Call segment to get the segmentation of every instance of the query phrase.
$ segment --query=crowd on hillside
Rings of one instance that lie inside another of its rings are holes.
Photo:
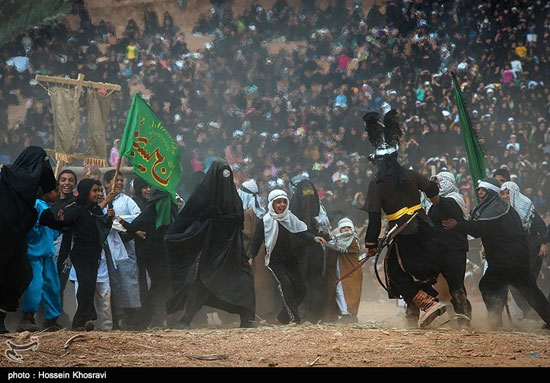
[[[240,16],[231,12],[231,2],[211,1],[211,13],[202,16],[192,32],[212,37],[203,50],[194,52],[187,48],[185,35],[168,14],[145,13],[142,29],[135,20],[129,20],[122,36],[114,37],[114,27],[105,22],[93,24],[82,2],[76,2],[74,12],[80,16],[80,30],[74,31],[61,24],[37,28],[4,47],[0,53],[0,163],[10,163],[28,145],[54,148],[53,120],[46,91],[33,79],[36,74],[67,75],[75,79],[80,72],[89,80],[120,84],[123,90],[117,94],[109,117],[107,143],[109,152],[114,140],[121,137],[131,98],[130,85],[144,85],[151,106],[180,145],[184,175],[181,192],[189,195],[194,171],[204,171],[215,157],[223,157],[233,168],[237,183],[254,177],[263,196],[276,187],[287,187],[290,178],[304,171],[308,172],[332,220],[351,213],[354,220],[367,217],[355,208],[363,204],[367,183],[375,167],[366,158],[373,149],[367,139],[362,119],[363,113],[389,106],[399,111],[404,132],[400,157],[405,164],[429,176],[445,169],[456,174],[458,184],[471,208],[473,195],[466,154],[460,131],[450,70],[456,71],[474,127],[482,141],[489,174],[502,167],[507,168],[525,195],[530,196],[541,215],[550,212],[550,134],[550,5],[542,1],[424,1],[396,0],[374,6],[365,15],[359,2],[348,8],[345,2],[333,2],[325,9],[317,8],[314,1],[303,0],[297,8],[284,0],[277,0],[270,10],[255,4]],[[26,119],[8,130],[7,106],[26,102]],[[285,43],[296,48],[272,53],[267,46],[273,42]]]

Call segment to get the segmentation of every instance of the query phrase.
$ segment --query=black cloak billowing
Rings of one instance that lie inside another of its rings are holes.
[[[0,170],[0,242],[2,246],[0,253],[0,308],[6,311],[16,311],[18,304],[18,300],[27,288],[32,279],[33,274],[27,255],[27,245],[26,236],[36,222],[37,218],[37,212],[34,206],[38,190],[42,189],[42,193],[47,193],[55,189],[56,183],[54,175],[45,152],[42,148],[32,146],[27,148],[18,156],[13,165],[9,166],[4,165]],[[0,331],[5,331],[3,321],[0,321]]]
[[[34,204],[40,187],[45,194],[56,188],[56,180],[45,151],[41,147],[30,146],[22,152],[11,166],[3,166],[0,172],[0,238],[17,241],[28,233],[37,220],[37,214]]]
[[[252,272],[243,250],[242,234],[244,215],[242,203],[233,181],[233,174],[228,164],[222,160],[215,160],[204,178],[194,191],[165,236],[166,253],[175,295],[167,302],[167,312],[172,313],[184,308],[194,289],[206,288],[210,293],[206,305],[228,311],[228,306],[242,307],[254,313],[255,306],[254,283]]]
[[[307,292],[300,309],[304,311],[303,318],[311,322],[315,323],[321,319],[326,297],[324,277],[325,267],[325,258],[323,249],[319,243],[309,243],[302,242],[297,245],[296,253],[300,255],[300,271],[307,288]],[[309,232],[315,235],[319,235],[315,218],[320,214],[320,201],[316,190],[312,182],[308,179],[304,179],[297,184],[294,193],[290,202],[290,209],[299,219],[307,224]]]

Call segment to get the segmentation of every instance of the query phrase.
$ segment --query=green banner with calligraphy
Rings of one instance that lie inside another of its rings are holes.
[[[133,97],[122,139],[119,155],[127,157],[134,167],[134,173],[142,178],[153,187],[167,192],[172,196],[172,201],[176,203],[175,195],[177,186],[181,178],[181,169],[179,147],[146,102],[141,97],[137,91]]]

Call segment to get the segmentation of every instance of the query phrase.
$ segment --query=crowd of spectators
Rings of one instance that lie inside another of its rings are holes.
[[[188,195],[193,172],[204,170],[214,156],[225,158],[235,171],[236,183],[255,177],[264,196],[274,187],[287,187],[290,178],[307,170],[334,223],[344,214],[363,221],[367,215],[359,211],[374,167],[366,159],[372,148],[364,131],[362,116],[368,110],[380,110],[386,103],[399,111],[404,131],[400,157],[403,164],[430,175],[445,169],[456,174],[459,185],[468,202],[472,200],[472,183],[460,130],[450,70],[456,71],[474,126],[482,142],[489,174],[505,166],[524,193],[531,198],[540,214],[550,213],[550,6],[546,1],[510,0],[464,0],[444,1],[395,0],[374,6],[365,15],[360,1],[346,8],[346,2],[334,1],[324,10],[313,1],[303,0],[292,7],[284,0],[277,0],[270,10],[254,4],[241,15],[233,15],[230,1],[212,1],[211,13],[202,16],[192,32],[213,38],[201,51],[189,52],[185,34],[175,25],[170,14],[145,13],[143,29],[131,18],[122,37],[115,38],[113,26],[103,22],[93,25],[82,1],[74,10],[81,18],[80,29],[74,32],[62,24],[35,29],[2,48],[0,55],[0,163],[10,163],[28,144],[54,148],[53,121],[46,92],[33,80],[35,73],[75,77],[82,72],[88,80],[121,84],[110,114],[107,132],[108,154],[114,140],[121,137],[131,98],[130,85],[143,85],[148,91],[149,103],[181,147],[183,171],[182,193]],[[27,102],[26,120],[7,131],[7,107],[23,100]],[[274,42],[294,48],[271,54],[267,45]]]

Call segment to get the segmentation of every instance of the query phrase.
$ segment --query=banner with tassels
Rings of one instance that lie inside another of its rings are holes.
[[[105,134],[106,125],[110,109],[112,99],[111,94],[106,95],[99,90],[93,89],[87,89],[88,120],[87,133],[84,157],[84,165],[92,165],[100,167],[104,167],[108,166],[107,157],[107,152]]]
[[[78,96],[77,98],[75,88],[67,88],[60,86],[53,86],[48,91],[52,108],[55,130],[54,134],[55,142],[56,160],[68,163],[72,163],[74,159],[74,154],[77,147],[80,117]]]

